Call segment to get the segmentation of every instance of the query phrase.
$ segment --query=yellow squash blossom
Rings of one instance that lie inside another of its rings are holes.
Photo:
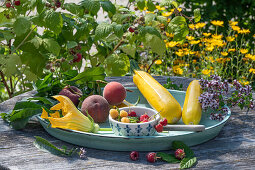
[[[214,26],[219,26],[223,27],[224,22],[222,21],[220,21],[216,20],[218,21],[214,20],[210,22],[212,23],[210,24],[216,25]]]
[[[158,11],[165,10],[165,7],[161,7],[158,5],[157,4],[156,9],[160,10]]]
[[[208,69],[203,69],[202,72],[202,74],[206,75],[210,74],[211,71]]]
[[[238,22],[236,21],[229,21],[229,25],[232,26],[234,26],[238,24]]]
[[[222,57],[223,56],[227,56],[229,54],[226,52],[221,52]]]
[[[52,107],[50,110],[57,110],[61,110],[62,112],[63,117],[60,117],[58,111],[52,114],[51,115],[50,113],[51,117],[47,115],[49,114],[43,109],[43,111],[41,115],[41,118],[49,120],[52,128],[58,128],[75,130],[87,132],[97,133],[99,129],[99,125],[95,123],[94,122],[92,118],[86,116],[78,110],[71,100],[67,97],[62,95],[57,95],[52,97],[54,98],[60,102]]]
[[[197,29],[202,28],[207,24],[205,23],[197,23],[195,26]]]
[[[226,40],[230,42],[234,41],[235,39],[236,38],[232,36],[228,36],[227,38],[226,36]]]
[[[211,33],[203,33],[204,36],[207,37],[211,35]]]
[[[227,50],[229,51],[227,52],[235,52],[236,50],[237,49],[231,48]]]
[[[162,64],[162,60],[157,60],[154,62],[157,66],[158,65]]]
[[[248,53],[248,50],[246,49],[240,49],[240,51],[243,55],[244,54]]]

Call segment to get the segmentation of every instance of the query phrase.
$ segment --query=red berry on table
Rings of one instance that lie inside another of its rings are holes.
[[[81,53],[77,53],[73,60],[73,62],[78,62],[76,63],[80,62],[82,58],[82,54]]]
[[[131,117],[136,117],[136,112],[132,111],[127,115]]]
[[[162,124],[162,126],[166,126],[167,124],[167,119],[165,118],[158,123]]]
[[[6,7],[9,8],[12,6],[10,2],[8,2],[7,4],[6,2]]]
[[[154,163],[155,162],[157,158],[156,157],[156,153],[155,152],[151,152],[147,154],[146,157],[148,162]]]
[[[158,132],[162,132],[163,130],[163,125],[159,123],[159,124],[155,126],[156,131]]]
[[[144,114],[140,116],[140,120],[141,122],[147,119],[148,121],[149,117],[147,114]]]
[[[180,160],[184,158],[186,156],[184,150],[185,149],[177,149],[175,152],[175,157]]]
[[[131,32],[131,33],[135,31],[134,28],[130,27],[129,28],[129,32]]]
[[[138,160],[139,158],[139,153],[136,151],[132,151],[130,154],[130,159],[134,161]]]
[[[15,3],[14,4],[17,6],[21,5],[20,4],[20,1],[18,0],[13,2]]]

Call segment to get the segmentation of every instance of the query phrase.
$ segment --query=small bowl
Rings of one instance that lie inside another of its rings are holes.
[[[150,117],[154,115],[156,115],[156,118],[148,122],[142,123],[123,123],[113,119],[109,114],[109,120],[110,126],[112,129],[115,135],[120,136],[152,136],[154,135],[156,131],[154,127],[159,121],[160,120],[160,116],[157,111],[149,108],[136,106],[131,106],[133,107],[125,107],[118,109],[120,110],[131,111],[135,111],[138,117],[146,113]]]

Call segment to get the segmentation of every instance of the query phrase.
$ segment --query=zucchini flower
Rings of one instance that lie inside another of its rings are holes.
[[[99,129],[99,125],[95,123],[94,122],[93,118],[88,114],[87,115],[89,116],[86,116],[80,112],[69,98],[65,96],[61,95],[57,95],[52,97],[61,102],[51,107],[50,111],[51,110],[61,110],[62,112],[63,117],[60,117],[60,113],[57,111],[49,116],[47,112],[43,109],[42,113],[41,118],[47,119],[50,121],[52,129],[53,128],[58,128],[75,130],[79,131],[97,133]]]

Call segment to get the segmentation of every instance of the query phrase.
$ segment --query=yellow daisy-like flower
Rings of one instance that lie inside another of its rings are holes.
[[[195,26],[197,29],[202,28],[207,24],[205,23],[197,23]]]
[[[251,73],[255,74],[255,69],[254,68],[250,68],[249,71]]]
[[[192,44],[192,45],[200,43],[200,40],[194,41],[196,40],[192,40],[191,42],[190,40],[190,44]]]
[[[212,45],[208,46],[207,46],[205,50],[208,51],[213,51],[214,50],[214,46]]]
[[[169,17],[167,21],[169,23],[171,20]]]
[[[197,63],[197,61],[198,60],[194,59],[192,61],[193,64]]]
[[[146,11],[147,14],[150,13],[154,14],[156,12],[151,11],[153,12],[149,11]]]
[[[194,51],[189,51],[189,54],[192,55],[196,54],[196,52]]]
[[[253,36],[255,39],[255,34]]]
[[[173,35],[175,34],[171,33],[166,32],[166,36],[172,38],[175,36]]]
[[[210,22],[212,23],[210,24],[216,25],[214,26],[219,26],[223,27],[224,22],[222,21],[220,21],[216,20],[218,21],[214,20]]]
[[[239,31],[241,28],[238,26],[231,26],[231,28],[235,31]]]
[[[243,30],[239,30],[238,33],[243,34],[249,34],[250,32],[250,30],[248,29],[241,29]]]
[[[196,39],[192,36],[186,36],[186,39],[190,41]]]
[[[203,33],[204,36],[207,37],[211,35],[211,33]]]
[[[158,5],[157,4],[156,9],[160,10],[158,11],[165,10],[165,7],[161,7]]]
[[[162,60],[157,60],[154,62],[157,66],[158,65],[162,64]]]
[[[228,49],[228,52],[235,52],[237,50],[233,48],[230,49]]]
[[[210,74],[211,71],[208,69],[203,69],[202,72],[202,74],[206,75]]]
[[[174,53],[180,57],[184,56],[184,52],[182,51],[177,51]]]
[[[179,42],[174,41],[170,41],[169,44],[168,42],[166,46],[171,48],[176,46],[178,43]]]
[[[240,52],[243,54],[245,54],[249,51],[246,49],[240,49]]]
[[[182,75],[183,73],[183,69],[180,68],[180,66],[173,66],[173,72],[177,74]]]
[[[180,13],[182,10],[182,8],[177,8],[177,9]],[[172,12],[174,12],[174,11],[176,8],[169,10]]]
[[[172,15],[173,12],[165,12],[161,14],[163,15],[161,16],[170,17],[168,16]]]
[[[243,80],[239,80],[240,83],[245,86],[245,85],[249,85],[251,83],[249,81]]]
[[[238,24],[238,22],[236,21],[229,21],[229,25],[232,26],[234,26]]]
[[[255,61],[255,55],[250,54],[246,54],[245,57],[250,59],[254,61]]]
[[[223,35],[218,35],[214,34],[213,33],[212,38],[217,39],[222,39],[223,37]]]
[[[221,52],[222,57],[223,56],[227,56],[229,54],[226,52]]]
[[[227,38],[226,36],[226,40],[230,42],[234,41],[235,39],[236,38],[232,36],[228,36]]]
[[[189,24],[189,28],[193,30],[197,27],[193,24]]]

